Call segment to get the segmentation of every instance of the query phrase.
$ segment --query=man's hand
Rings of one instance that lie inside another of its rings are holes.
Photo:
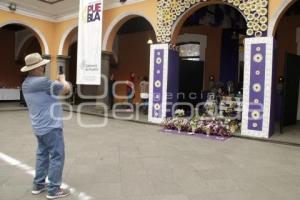
[[[60,74],[59,76],[58,74],[57,80],[61,82],[62,82],[66,81],[65,76],[64,74]]]
[[[57,80],[64,85],[64,86],[61,92],[59,93],[62,95],[68,94],[71,90],[71,86],[70,83],[67,82],[65,78],[65,75],[64,74],[60,74],[60,76],[59,74]]]

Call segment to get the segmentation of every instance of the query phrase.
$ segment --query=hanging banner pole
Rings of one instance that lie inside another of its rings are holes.
[[[77,84],[82,85],[101,85],[101,58],[102,40],[101,42],[102,34],[103,10],[103,0],[80,0],[79,12],[78,33],[78,39],[77,62]]]

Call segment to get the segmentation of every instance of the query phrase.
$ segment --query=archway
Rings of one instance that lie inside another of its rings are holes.
[[[72,26],[71,26],[65,31],[60,40],[59,48],[58,49],[58,54],[56,55],[67,55],[68,48],[70,44],[70,40],[76,36],[78,36],[73,34],[77,34],[78,30],[78,25],[76,24]]]
[[[116,17],[110,24],[107,28],[107,29],[103,37],[103,41],[102,48],[104,51],[108,51],[111,52],[112,50],[114,41],[118,31],[124,24],[125,23],[129,20],[136,17],[141,17],[145,19],[152,27],[156,27],[154,25],[149,18],[142,13],[140,12],[126,12]],[[157,34],[155,29],[155,39],[156,41],[156,36]]]
[[[299,90],[300,70],[298,70],[300,65],[300,0],[296,0],[286,8],[284,13],[281,13],[274,31],[274,37],[277,43],[276,47],[275,68],[277,73],[275,77],[276,93],[276,119],[280,124],[281,131],[287,135],[289,135],[293,138],[300,129],[300,103]],[[296,137],[300,143],[300,134]]]
[[[2,58],[0,61],[0,80],[1,100],[20,100],[20,90],[22,82],[25,78],[26,74],[20,72],[20,68],[25,65],[24,59],[26,55],[32,53],[37,52],[41,54],[44,50],[41,44],[40,39],[34,31],[26,26],[18,24],[8,24],[0,28],[0,40],[1,46],[0,51]]]
[[[271,36],[275,36],[276,32],[277,29],[280,21],[286,12],[297,0],[283,0],[279,6],[278,6],[276,11],[274,12],[273,16],[269,19],[268,30],[268,36],[273,37]]]
[[[186,13],[193,12],[201,7],[216,4],[227,4],[237,9],[242,14],[247,18],[247,35],[251,37],[258,37],[263,36],[267,34],[266,32],[268,28],[268,6],[269,2],[266,0],[259,1],[231,0],[222,0],[224,1],[216,0],[209,0],[211,1],[203,0],[194,0],[180,1],[166,0],[158,2],[158,15],[157,34],[157,38],[158,42],[165,43],[174,43],[174,24],[176,27],[179,21],[180,24],[181,19],[185,17]],[[176,30],[175,33],[176,36]]]
[[[35,52],[42,53],[41,47],[40,47],[38,39],[34,36],[32,36],[27,39],[27,38],[25,38],[26,40],[22,43],[20,45],[19,51],[16,51],[16,54],[18,62],[25,64],[24,61],[25,56],[31,53]]]
[[[74,85],[76,85],[77,62],[77,43],[78,31],[78,27],[76,26],[77,27],[73,27],[67,31],[66,32],[62,38],[61,41],[59,49],[59,53],[58,55],[66,56],[67,57],[67,61],[65,61],[65,72],[67,80],[68,80]]]
[[[44,35],[39,29],[32,25],[28,23],[21,21],[17,20],[14,20],[10,21],[0,24],[0,28],[1,28],[7,25],[16,25],[23,26],[31,30],[34,35],[35,35],[38,40],[41,47],[42,53],[45,55],[49,55],[50,53],[48,44]]]
[[[137,104],[141,102],[140,93],[140,89],[139,84],[145,76],[149,77],[150,49],[150,43],[156,43],[156,36],[153,27],[149,21],[145,18],[141,16],[132,15],[134,16],[128,16],[120,20],[110,32],[110,37],[103,37],[109,39],[107,40],[104,39],[104,48],[110,49],[113,54],[111,62],[110,74],[114,75],[116,81],[124,81],[129,80],[130,72],[133,72],[135,75],[135,79],[133,80],[135,87],[135,95],[133,100],[133,104]],[[118,96],[126,96],[126,86],[122,84],[116,87],[116,92]],[[126,98],[115,98],[115,102],[122,102],[127,101]]]
[[[98,86],[86,85],[77,85],[77,57],[78,35],[78,26],[71,26],[63,35],[61,39],[58,51],[59,55],[58,58],[59,62],[58,66],[62,66],[67,80],[72,83],[73,87],[73,91],[72,95],[69,100],[72,104],[79,104],[83,102],[95,102],[96,98],[99,88],[96,87]],[[88,97],[88,98],[85,96],[94,96],[92,97]]]
[[[232,3],[228,3],[225,1],[221,3],[217,1],[208,1],[199,3],[192,6],[186,11],[178,17],[176,21],[173,24],[171,30],[171,43],[175,43],[177,38],[180,33],[181,28],[188,18],[191,18],[191,16],[202,8],[206,8],[212,6],[219,5],[224,7],[228,9],[230,8],[235,11],[235,15],[242,16],[244,17],[242,19],[246,22],[252,21],[254,17],[255,16],[246,17],[249,15],[247,15],[243,12],[244,10],[245,9],[241,10],[239,6],[240,4],[236,6],[231,4]],[[247,34],[249,37],[256,36],[261,36],[266,33],[261,32],[264,30],[255,30],[258,32],[254,32],[250,22],[250,26],[247,24],[244,25],[246,30],[245,35]],[[250,7],[250,5],[243,5],[246,6]]]
[[[247,28],[247,23],[243,14],[233,6],[226,4],[214,4],[210,3],[204,7],[200,6],[195,9],[194,8],[180,18],[173,28],[172,43],[176,44],[179,50],[179,93],[177,96],[178,102],[191,103],[194,107],[201,102],[208,102],[210,93],[214,95],[213,99],[217,102],[219,109],[221,104],[221,99],[231,99],[234,101],[239,101],[236,111],[239,116],[239,120],[241,120],[241,104],[240,100],[242,96],[243,82],[244,50],[244,40],[246,36]],[[189,111],[189,107],[183,106],[182,108]],[[199,112],[205,112],[204,110]]]
[[[78,90],[79,88],[81,92],[83,86],[77,85],[77,52],[78,40],[77,42],[78,36],[78,26],[71,26],[63,35],[61,39],[59,48],[58,52],[60,56],[61,64],[64,68],[64,72],[68,81],[72,83],[73,87],[73,93],[71,99],[71,103],[76,104],[77,104],[81,103],[84,99],[80,98],[78,94]]]
[[[76,70],[77,64],[77,41],[75,41],[71,43],[68,49],[69,62],[68,65],[66,72],[67,72],[68,80],[69,81],[74,85],[76,85],[76,81],[77,69]]]

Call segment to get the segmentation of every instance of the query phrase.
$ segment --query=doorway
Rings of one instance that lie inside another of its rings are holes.
[[[177,97],[179,102],[185,104],[183,103],[188,103],[192,104],[194,109],[198,103],[201,102],[201,95],[203,88],[204,76],[203,78],[204,72],[204,61],[200,59],[200,54],[201,48],[199,43],[194,43],[190,42],[188,43],[178,43],[177,45],[179,48],[179,70],[178,93]],[[191,111],[189,106],[182,105],[177,108],[184,109],[186,113],[190,113]]]
[[[281,122],[281,131],[285,127],[293,125],[296,125],[298,120],[299,104],[299,96],[300,64],[300,56],[293,54],[288,53],[287,55],[286,53],[286,59],[285,78],[283,92],[283,110]]]

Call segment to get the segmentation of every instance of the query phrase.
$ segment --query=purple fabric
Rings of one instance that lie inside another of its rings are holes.
[[[167,111],[166,116],[168,117],[172,117],[172,105],[177,102],[177,96],[179,84],[179,54],[178,52],[173,50],[169,50],[169,56],[168,75],[168,85],[167,92],[171,95],[166,96],[168,97],[167,101],[168,103],[167,107]]]
[[[225,137],[210,135],[202,134],[196,133],[198,134],[191,134],[188,132],[179,132],[175,130],[166,129],[162,129],[161,132],[167,133],[180,135],[191,136],[203,138],[208,139],[222,141],[224,141],[230,138],[231,137]]]
[[[163,89],[162,91],[163,85],[163,76],[164,70],[163,72],[164,56],[165,53],[164,49],[157,49],[155,50],[154,51],[154,73],[153,80],[153,109],[152,116],[155,118],[161,118],[162,116],[162,101]],[[157,110],[155,105],[159,105],[160,106],[159,110],[158,108]],[[160,82],[160,86],[158,87],[157,88],[157,83]]]
[[[249,112],[248,117],[249,115],[248,128],[249,130],[262,131],[263,121],[263,109],[264,101],[265,79],[265,68],[266,62],[265,58],[266,54],[266,44],[253,44],[251,47],[251,62],[250,66],[251,70],[250,75],[250,85],[247,87],[250,87]],[[260,113],[260,118],[256,120],[252,118],[252,112],[255,111],[259,111]],[[261,62],[255,62],[254,56],[259,54],[263,57]],[[255,84],[259,84],[261,88],[260,91],[254,91],[253,87]],[[259,105],[252,105],[255,103],[255,99],[259,100]],[[259,73],[261,74],[256,74],[257,71],[261,72]],[[252,125],[256,123],[256,127]]]
[[[272,80],[272,84],[271,105],[270,125],[269,130],[269,136],[272,136],[275,130],[276,111],[276,105],[277,107],[276,100],[276,94],[277,96],[276,89],[276,84],[277,86],[276,77],[276,69],[274,69],[275,65],[276,66],[274,57],[276,57],[276,53],[275,46],[276,48],[275,40],[273,40],[273,63],[272,67],[273,67],[273,72],[272,76],[273,76]],[[279,108],[281,108],[281,102],[280,100],[278,107],[279,106],[280,106]]]
[[[229,82],[227,81],[232,81],[237,84],[238,82],[238,71],[239,65],[238,61],[239,53],[239,40],[235,39],[232,39],[233,31],[231,30],[223,30],[222,41],[221,55],[220,74],[220,81],[224,83]]]

